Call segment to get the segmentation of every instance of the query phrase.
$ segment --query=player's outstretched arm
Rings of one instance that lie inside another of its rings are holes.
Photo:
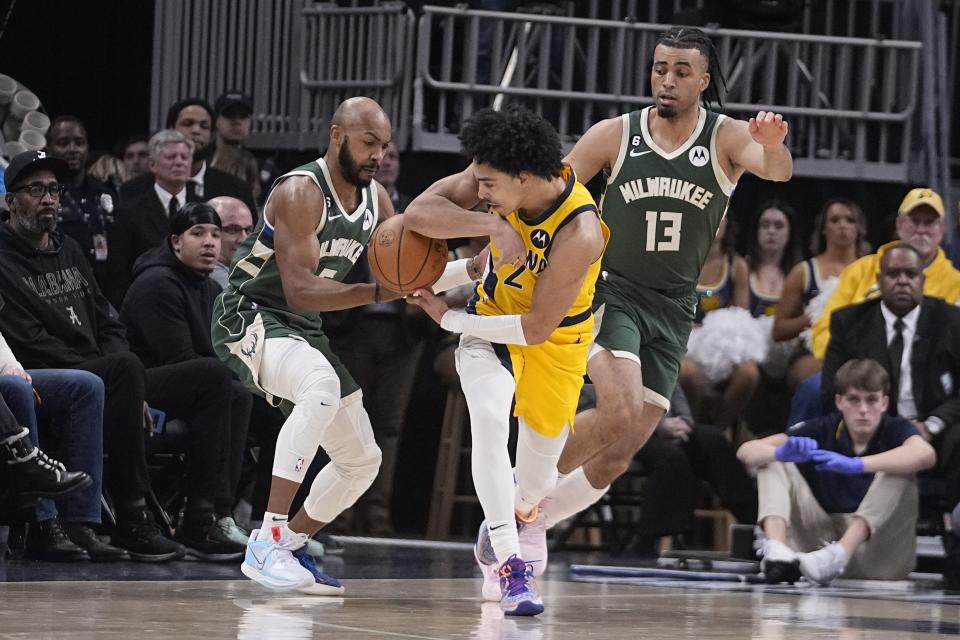
[[[599,172],[605,170],[610,171],[616,163],[620,148],[623,134],[623,117],[615,117],[598,122],[587,130],[564,159],[564,163],[568,164],[573,168],[579,182],[586,184]]]
[[[370,284],[346,284],[315,275],[320,258],[320,245],[316,236],[316,230],[322,220],[325,207],[324,196],[309,178],[292,176],[275,188],[271,195],[268,211],[274,228],[275,256],[280,273],[284,294],[292,310],[317,312],[339,310],[395,298],[401,295]]]
[[[497,246],[500,253],[496,264],[518,264],[525,256],[525,247],[517,232],[499,216],[472,210],[480,204],[478,183],[472,165],[461,172],[437,181],[409,204],[404,214],[405,227],[431,238],[490,237]]]
[[[774,181],[786,181],[791,178],[793,170],[792,156],[784,143],[788,130],[788,123],[782,119],[782,115],[771,112],[759,111],[756,117],[750,118],[749,122],[730,119],[725,121],[718,132],[718,145],[721,156],[730,159],[724,165],[730,165],[733,175],[728,175],[733,182],[737,181],[744,170],[748,171],[764,179]]]

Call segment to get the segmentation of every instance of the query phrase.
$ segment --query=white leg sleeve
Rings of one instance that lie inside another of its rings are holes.
[[[500,362],[490,343],[474,337],[464,336],[456,353],[457,368],[468,406],[471,424],[472,446],[471,464],[475,489],[488,524],[497,528],[495,536],[491,530],[491,537],[497,557],[501,562],[513,554],[519,555],[519,545],[514,517],[514,483],[508,448],[510,411],[515,388],[514,378]]]
[[[322,353],[303,341],[291,338],[272,338],[265,341],[260,372],[260,384],[269,394],[292,401],[296,406],[285,422],[278,436],[272,475],[301,483],[321,443],[322,434],[337,413],[340,402],[340,389],[339,380],[332,366]]]
[[[370,486],[376,478],[381,462],[381,451],[375,442],[373,430],[367,413],[363,407],[361,391],[357,391],[341,401],[341,409],[322,435],[321,444],[332,462],[325,466],[316,477],[304,502],[304,509],[311,519],[324,523],[332,522],[341,512],[351,506]]]
[[[569,426],[565,426],[563,432],[555,437],[545,436],[531,429],[521,417],[518,437],[516,459],[516,479],[515,510],[521,514],[529,514],[556,486],[558,477],[557,464],[569,432]]]

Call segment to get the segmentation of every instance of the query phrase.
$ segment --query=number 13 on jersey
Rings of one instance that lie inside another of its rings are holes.
[[[645,219],[647,224],[646,237],[646,251],[670,252],[679,250],[682,214],[678,212],[659,211],[647,211]],[[658,241],[661,235],[664,239]]]

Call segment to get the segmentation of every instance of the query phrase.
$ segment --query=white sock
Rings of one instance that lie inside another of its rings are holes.
[[[598,489],[593,487],[587,480],[582,465],[558,482],[555,490],[543,506],[546,527],[550,528],[562,521],[578,513],[598,501],[608,491],[609,486]]]
[[[490,540],[499,564],[501,565],[513,555],[520,556],[519,544],[516,521],[512,519],[508,521],[488,522],[487,524]]]
[[[272,539],[272,526],[285,526],[288,522],[288,515],[279,513],[265,512],[262,525],[259,531],[257,538],[259,541]]]

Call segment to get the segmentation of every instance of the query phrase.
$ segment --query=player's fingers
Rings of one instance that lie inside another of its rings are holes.
[[[767,113],[768,112],[763,111],[759,111],[756,117],[756,119],[758,122],[762,121],[765,117]]]

